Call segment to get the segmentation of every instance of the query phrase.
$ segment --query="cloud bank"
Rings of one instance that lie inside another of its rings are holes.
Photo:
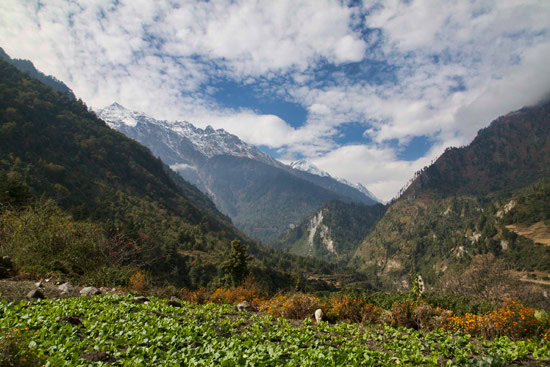
[[[500,115],[540,100],[550,91],[550,75],[548,64],[550,57],[550,3],[546,1],[447,1],[444,6],[437,0],[389,1],[365,1],[359,4],[325,0],[297,1],[188,1],[184,2],[87,0],[78,2],[61,0],[39,1],[4,0],[0,4],[0,44],[10,56],[31,59],[39,69],[64,81],[90,106],[101,107],[116,101],[129,108],[145,112],[157,118],[187,120],[201,127],[208,125],[228,130],[250,143],[270,148],[283,160],[305,157],[324,170],[353,182],[361,182],[382,199],[389,200],[405,184],[415,171],[428,164],[448,146],[468,144],[478,130]],[[231,81],[261,97],[296,104],[306,112],[306,119],[297,125],[253,105],[229,105],[220,103],[216,96],[222,81]],[[430,142],[430,148],[420,156],[400,157],[412,140],[420,136]],[[342,132],[351,125],[361,127],[351,137]]]

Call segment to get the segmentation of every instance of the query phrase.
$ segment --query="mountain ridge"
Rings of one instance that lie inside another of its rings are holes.
[[[210,127],[200,129],[185,121],[173,122],[157,120],[143,113],[129,110],[116,103],[95,112],[113,128],[149,147],[155,155],[159,157],[186,180],[194,184],[212,198],[221,211],[230,216],[237,226],[251,236],[264,241],[271,241],[310,214],[317,208],[330,200],[336,199],[374,204],[374,200],[352,187],[339,182],[329,176],[322,177],[287,166],[253,146],[244,142],[237,137],[221,129],[215,130]],[[241,179],[244,174],[247,178],[246,183]],[[264,179],[271,176],[271,181]]]
[[[490,255],[505,262],[510,269],[550,271],[544,263],[550,263],[550,249],[518,233],[512,235],[502,215],[498,215],[512,200],[521,200],[523,194],[539,181],[550,178],[550,101],[531,107],[526,107],[497,118],[488,127],[481,129],[470,145],[459,148],[449,148],[431,165],[422,170],[398,199],[391,204],[386,213],[361,243],[349,264],[384,281],[387,287],[395,287],[405,281],[411,271],[421,273],[428,284],[437,284],[443,277],[457,276],[466,269],[476,256]],[[540,189],[542,193],[534,196],[533,205],[537,207],[548,205],[548,191]],[[546,216],[539,214],[537,221],[550,221],[547,211]],[[526,228],[520,220],[513,228]]]

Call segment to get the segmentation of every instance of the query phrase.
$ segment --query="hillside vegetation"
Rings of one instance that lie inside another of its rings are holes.
[[[550,140],[550,102],[523,109],[495,120],[488,128],[481,130],[476,138],[468,147],[448,149],[433,165],[422,170],[399,199],[390,206],[386,213],[358,248],[351,263],[379,280],[382,286],[394,289],[407,288],[407,282],[403,282],[411,272],[419,272],[431,286],[443,287],[450,280],[455,283],[483,263],[495,269],[495,282],[506,281],[506,275],[538,271],[543,277],[550,272],[550,248],[547,244],[549,214]],[[507,287],[506,292],[518,292],[523,288]],[[541,295],[545,289],[531,290]]]
[[[204,194],[171,171],[145,147],[108,127],[80,101],[70,100],[0,60],[0,167],[1,203],[0,212],[2,223],[0,255],[11,255],[18,269],[26,273],[39,275],[54,272],[81,279],[104,274],[100,282],[127,282],[129,274],[141,269],[149,273],[154,282],[194,287],[225,283],[228,274],[221,268],[231,248],[230,241],[239,240],[246,244],[252,257],[249,269],[259,283],[268,290],[294,287],[302,273],[333,273],[336,269],[320,262],[286,255],[249,240],[231,224],[228,218],[221,214]],[[21,223],[35,223],[31,226],[21,227]],[[44,254],[32,259],[31,253]]]

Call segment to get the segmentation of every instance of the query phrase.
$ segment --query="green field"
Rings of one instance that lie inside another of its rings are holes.
[[[43,359],[45,366],[67,366],[106,365],[129,366],[343,366],[445,365],[502,366],[518,363],[525,365],[546,365],[550,359],[549,342],[539,340],[513,341],[505,336],[488,341],[463,334],[440,331],[424,332],[407,329],[376,325],[366,327],[356,324],[303,321],[279,319],[260,313],[238,313],[234,306],[212,304],[200,305],[183,302],[181,308],[166,305],[166,300],[151,297],[148,304],[135,303],[132,295],[70,298],[59,300],[43,300],[29,304],[25,302],[14,304],[2,303],[0,318],[1,346],[16,338],[29,354]]]

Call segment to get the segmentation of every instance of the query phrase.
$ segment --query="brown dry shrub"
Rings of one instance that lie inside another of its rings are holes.
[[[381,323],[381,319],[383,311],[381,308],[375,305],[368,303],[363,305],[361,312],[361,322],[364,324],[377,324]]]
[[[414,307],[413,317],[418,327],[423,330],[433,330],[445,327],[448,323],[450,318],[453,314],[452,311],[446,310],[439,307],[435,307],[429,304],[424,301],[419,301]]]
[[[392,311],[391,309],[392,317],[392,326],[396,327],[400,326],[412,328],[417,329],[418,325],[416,322],[414,315],[414,302],[410,300],[404,300],[399,302],[395,302],[392,306]]]
[[[137,270],[132,276],[131,275],[128,281],[128,286],[130,290],[137,292],[142,292],[150,286],[151,280],[151,276],[147,273],[141,270]]]

